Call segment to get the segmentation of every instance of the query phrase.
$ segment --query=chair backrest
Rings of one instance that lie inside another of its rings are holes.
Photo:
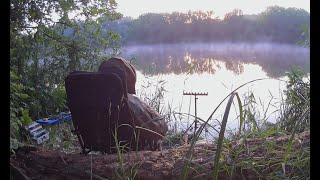
[[[122,81],[122,85],[124,92],[125,97],[127,98],[128,91],[127,86],[128,88],[127,83],[127,78],[126,74],[123,69],[112,67],[104,67],[103,69],[99,70],[99,73],[108,74],[112,73],[113,74],[117,75],[121,80]]]
[[[126,97],[127,93],[119,74],[112,73],[78,72],[69,73],[65,81],[65,85],[67,94],[67,103],[72,115],[73,124],[81,146],[84,152],[87,148],[89,150],[101,151],[109,153],[115,152],[115,140],[114,133],[116,128],[122,124],[127,124],[134,127],[134,119],[128,106]],[[122,126],[118,131],[118,141],[122,141],[128,143],[133,146],[133,129],[127,126]]]

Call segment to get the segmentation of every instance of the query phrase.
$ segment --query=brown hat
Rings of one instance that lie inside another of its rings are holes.
[[[126,82],[128,90],[128,93],[133,94],[137,93],[136,92],[135,90],[136,76],[136,72],[134,66],[128,62],[128,61],[123,58],[119,57],[113,57],[109,59],[102,62],[100,66],[98,71],[104,73],[102,72],[107,72],[109,68],[118,68],[125,72],[126,78]]]

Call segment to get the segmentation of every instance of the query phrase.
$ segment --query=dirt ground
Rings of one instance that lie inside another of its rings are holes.
[[[105,179],[119,179],[127,177],[136,177],[133,179],[143,179],[147,180],[156,179],[163,179],[167,180],[172,179],[180,179],[181,174],[185,163],[187,161],[185,157],[190,145],[185,145],[172,149],[168,149],[160,151],[149,151],[129,152],[121,155],[123,163],[119,163],[120,161],[117,154],[91,154],[85,155],[78,153],[67,154],[59,151],[55,151],[37,147],[24,147],[19,149],[15,154],[10,157],[10,173],[12,179]],[[216,146],[212,144],[199,143],[195,146],[190,163],[190,167],[188,173],[188,179],[210,179],[213,166],[214,155],[216,150]],[[253,157],[264,157],[264,150],[262,144],[267,141],[271,141],[279,145],[287,143],[290,136],[283,136],[279,137],[274,137],[255,139],[248,139],[229,143],[232,150],[244,145],[247,149],[254,146],[259,148],[253,148],[250,152],[244,151],[243,155],[239,155],[240,158]],[[309,143],[309,132],[305,132],[297,134],[293,144],[294,148]],[[248,179],[256,179],[261,178],[261,175],[249,169],[241,169],[241,172],[236,173],[235,178],[245,177]],[[221,161],[223,163],[232,163],[232,156],[228,157],[228,147],[223,150],[224,157]],[[229,179],[226,172],[221,171],[219,174],[219,179]]]

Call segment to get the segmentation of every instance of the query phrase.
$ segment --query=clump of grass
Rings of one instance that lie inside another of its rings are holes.
[[[284,92],[286,96],[284,102],[281,107],[281,115],[280,119],[279,124],[282,128],[290,132],[296,131],[301,132],[309,128],[310,124],[310,80],[304,78],[305,73],[299,69],[295,68],[287,74],[289,80],[287,84],[287,88]],[[305,118],[301,118],[305,112],[306,110]],[[297,127],[297,129],[294,128]]]
[[[166,81],[157,79],[157,82],[153,83],[150,81],[144,82],[146,83],[142,86],[143,88],[143,89],[139,94],[140,98],[145,102],[151,107],[161,114],[165,113],[164,112],[164,106],[163,104],[164,94],[166,91],[165,87]],[[149,92],[145,91],[148,89],[153,89],[153,91]]]
[[[49,132],[49,137],[50,135],[49,141],[44,143],[42,146],[50,149],[57,150],[67,153],[81,152],[81,148],[79,146],[78,139],[75,134],[72,133],[73,125],[72,127],[72,122],[65,122],[54,126],[44,126]]]
[[[134,179],[137,173],[138,167],[139,169],[140,164],[136,163],[137,164],[132,165],[128,168],[125,167],[124,156],[124,154],[128,151],[126,151],[128,148],[128,144],[124,144],[120,141],[118,139],[118,128],[122,126],[121,124],[120,126],[115,128],[114,140],[116,145],[116,150],[118,161],[119,167],[115,172],[116,178],[122,180],[129,180]],[[134,137],[136,142],[138,142],[138,141],[139,135],[138,137],[135,131],[134,132]],[[130,125],[126,125],[125,123],[125,126],[129,126],[132,128]],[[138,145],[135,147],[138,148]],[[137,149],[136,150],[137,152]]]

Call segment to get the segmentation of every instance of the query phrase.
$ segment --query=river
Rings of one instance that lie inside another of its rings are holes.
[[[256,79],[265,78],[265,79],[248,84],[237,91],[242,102],[247,101],[250,94],[252,93],[255,101],[254,110],[256,119],[260,122],[266,121],[274,123],[278,120],[280,104],[284,100],[283,91],[286,87],[286,82],[287,78],[285,73],[295,66],[300,68],[308,73],[310,69],[310,49],[294,45],[263,43],[250,44],[242,43],[200,43],[182,44],[139,45],[123,47],[121,55],[132,62],[137,69],[137,82],[136,87],[138,96],[157,107],[163,114],[167,114],[171,130],[185,130],[195,118],[188,116],[183,116],[174,113],[185,113],[193,115],[195,110],[194,96],[189,96],[183,95],[183,92],[189,92],[208,93],[208,96],[198,96],[197,103],[197,117],[206,120],[221,101],[234,89],[245,83]],[[227,132],[233,132],[239,129],[239,113],[238,102],[234,98],[234,103],[230,111],[227,126]],[[220,107],[209,122],[213,126],[218,125],[221,121],[227,104],[226,100]],[[212,131],[211,132],[212,137],[217,134]]]

